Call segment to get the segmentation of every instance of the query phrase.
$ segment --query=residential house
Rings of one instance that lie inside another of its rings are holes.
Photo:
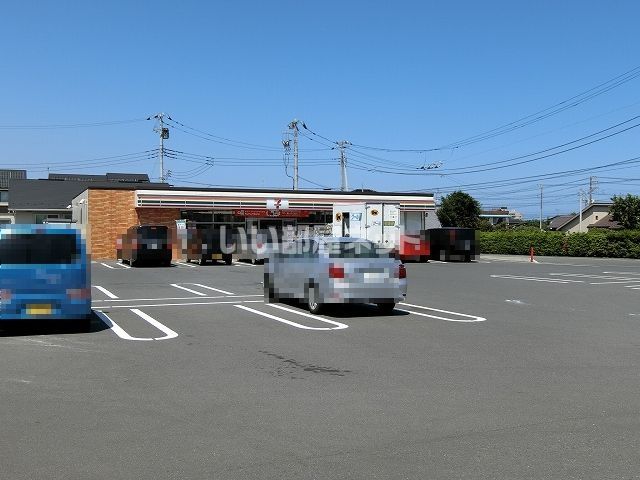
[[[22,170],[0,169],[0,224],[5,224],[14,223],[14,219],[13,215],[9,213],[8,207],[9,203],[9,181],[13,179],[26,179],[27,174],[26,170]]]
[[[553,218],[550,224],[550,229],[559,231],[572,233],[581,232],[586,232],[591,228],[619,228],[616,222],[612,222],[609,216],[609,209],[613,203],[609,202],[593,202],[585,207],[582,212],[582,222],[580,222],[580,214],[558,216]]]

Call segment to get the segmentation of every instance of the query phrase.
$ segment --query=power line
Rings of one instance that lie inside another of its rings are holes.
[[[42,124],[36,125],[32,124],[4,125],[0,125],[0,129],[13,130],[30,130],[65,129],[99,127],[128,124],[146,121],[149,118],[134,118],[136,119],[107,121],[100,122],[67,124]]]

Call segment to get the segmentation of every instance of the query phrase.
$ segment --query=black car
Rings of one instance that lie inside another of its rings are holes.
[[[117,247],[117,258],[122,260],[123,263],[128,263],[132,266],[137,266],[141,264],[151,264],[165,266],[170,266],[172,257],[172,244],[168,227],[163,225],[137,225],[129,228],[125,234],[119,239]]]
[[[186,253],[186,258],[187,262],[196,261],[202,265],[209,261],[214,261],[219,260],[224,261],[226,265],[230,265],[232,261],[233,242],[231,229],[209,227],[211,228],[189,228],[187,231],[187,236]]]

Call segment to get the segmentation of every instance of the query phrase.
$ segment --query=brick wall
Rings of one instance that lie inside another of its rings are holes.
[[[116,259],[116,240],[121,235],[131,226],[139,224],[155,224],[166,225],[170,228],[173,238],[175,238],[176,227],[175,220],[180,218],[180,209],[150,208],[136,209],[134,203],[134,190],[97,190],[90,189],[88,200],[88,218],[87,239],[88,247],[93,259]],[[174,258],[177,258],[175,247],[176,243],[174,240]]]
[[[96,190],[90,189],[88,199],[88,218],[87,239],[88,247],[93,259],[116,259],[116,239],[131,226],[137,224],[137,217],[134,205],[134,191],[128,190]]]

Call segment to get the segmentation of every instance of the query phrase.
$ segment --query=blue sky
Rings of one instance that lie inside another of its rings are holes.
[[[539,184],[543,185],[543,216],[578,211],[578,190],[588,190],[591,175],[598,179],[594,199],[607,200],[614,194],[640,193],[640,150],[638,146],[640,115],[640,44],[637,33],[640,3],[633,1],[496,2],[358,1],[256,1],[119,2],[12,2],[4,5],[0,23],[1,59],[0,168],[26,168],[30,178],[44,178],[50,172],[104,173],[108,171],[143,172],[159,178],[158,137],[148,116],[163,111],[174,120],[165,147],[174,151],[164,160],[171,184],[188,186],[209,185],[290,188],[292,183],[285,170],[281,140],[288,123],[295,117],[306,124],[300,135],[300,182],[302,188],[340,187],[337,140],[348,140],[354,145],[347,149],[349,187],[394,191],[422,190],[443,195],[458,189],[468,192],[486,207],[507,206],[535,219],[539,214]],[[119,122],[100,126],[54,126]]]

